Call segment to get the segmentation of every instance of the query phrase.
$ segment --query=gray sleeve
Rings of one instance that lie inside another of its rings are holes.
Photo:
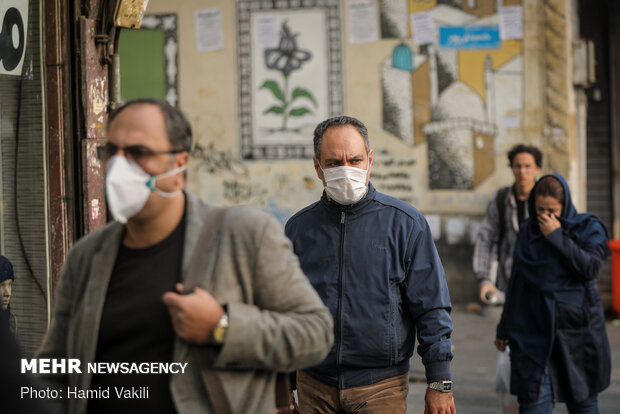
[[[256,223],[258,229],[252,244],[245,243],[244,249],[255,249],[255,259],[251,269],[253,304],[237,303],[228,303],[229,327],[226,340],[216,358],[214,365],[221,368],[239,368],[264,369],[282,372],[289,372],[319,363],[325,358],[333,342],[333,322],[330,314],[300,268],[297,256],[293,253],[291,243],[284,233],[282,227],[274,218],[264,214],[251,220],[259,219],[261,223]]]
[[[68,328],[74,304],[77,289],[75,280],[77,273],[77,255],[74,248],[69,253],[66,259],[63,271],[58,285],[55,291],[55,304],[51,321],[41,345],[34,358],[72,358],[73,356],[68,355]],[[52,374],[40,375],[36,379],[45,386],[56,389],[64,389],[68,384],[68,374]],[[51,401],[50,412],[66,412],[68,398],[56,398]]]
[[[499,228],[500,224],[499,213],[497,206],[497,199],[499,192],[497,192],[490,201],[487,207],[485,216],[477,235],[474,248],[473,261],[473,271],[479,282],[486,281],[490,281],[490,277],[489,273],[492,260],[496,257],[499,246]]]

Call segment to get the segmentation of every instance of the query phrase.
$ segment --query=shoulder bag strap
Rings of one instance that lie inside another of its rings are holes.
[[[498,211],[499,225],[499,237],[497,250],[498,260],[500,259],[500,254],[501,250],[500,246],[505,235],[505,231],[506,221],[505,219],[506,209],[505,205],[506,201],[506,197],[509,196],[509,193],[512,189],[512,187],[506,187],[499,190],[496,199],[496,206]]]

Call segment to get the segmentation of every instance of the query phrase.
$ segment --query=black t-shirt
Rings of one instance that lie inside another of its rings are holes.
[[[162,299],[164,293],[175,289],[175,284],[181,280],[182,255],[185,230],[185,214],[179,225],[167,238],[155,245],[142,249],[134,249],[121,245],[108,287],[100,325],[96,356],[96,362],[172,362],[174,333],[170,317]],[[87,411],[91,414],[100,413],[110,414],[133,413],[140,412],[170,414],[176,413],[169,390],[170,374],[94,374],[90,390],[109,389],[109,398],[90,398]],[[141,398],[117,398],[115,390],[121,388],[142,391]]]
[[[525,200],[520,200],[517,195],[515,187],[513,185],[513,193],[515,197],[517,208],[517,214],[519,226],[522,224],[525,219],[525,212],[527,205],[527,199]]]

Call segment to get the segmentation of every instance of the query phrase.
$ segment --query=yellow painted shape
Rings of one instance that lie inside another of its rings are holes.
[[[425,1],[427,0],[409,0],[409,13],[411,14],[425,11],[434,8],[437,4],[437,0]]]
[[[117,3],[114,19],[114,25],[134,29],[139,29],[149,0],[122,0]]]
[[[486,102],[486,95],[484,73],[485,63],[487,56],[491,58],[491,65],[493,72],[511,60],[516,56],[522,53],[523,48],[521,40],[515,39],[502,40],[502,48],[497,50],[461,50],[458,54],[459,80],[468,85],[482,98],[483,102]]]

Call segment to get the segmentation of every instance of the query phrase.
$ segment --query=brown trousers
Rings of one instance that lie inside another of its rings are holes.
[[[407,405],[406,399],[409,391],[408,373],[398,376],[389,378],[373,384],[345,389],[340,389],[330,386],[315,379],[302,371],[297,371],[297,388],[300,414],[321,414],[344,413],[369,414],[398,414],[405,413]]]

